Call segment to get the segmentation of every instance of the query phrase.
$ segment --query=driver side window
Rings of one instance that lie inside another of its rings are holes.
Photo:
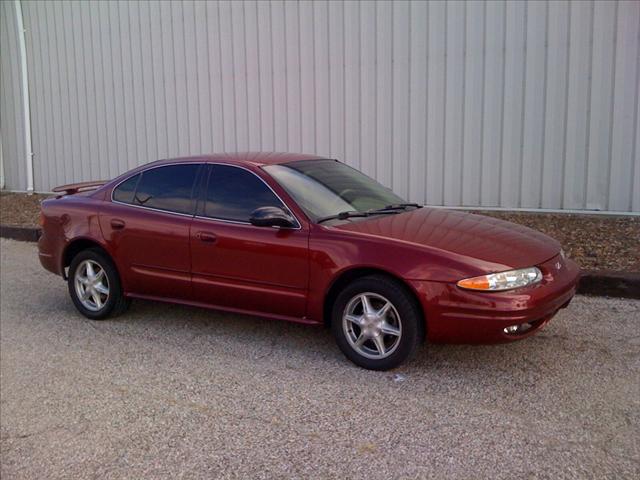
[[[279,207],[288,210],[266,184],[253,173],[238,167],[226,165],[212,165],[209,178],[204,205],[204,216],[218,219],[249,223],[250,216],[255,209],[268,206]]]

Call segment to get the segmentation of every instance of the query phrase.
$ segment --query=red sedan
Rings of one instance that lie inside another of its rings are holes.
[[[55,189],[61,195],[42,203],[39,257],[44,268],[67,279],[70,295],[79,312],[95,321],[125,312],[132,298],[159,300],[331,327],[339,348],[355,363],[366,368],[384,370],[402,364],[422,341],[456,343],[489,343],[523,339],[539,330],[574,297],[579,271],[575,263],[565,258],[558,242],[534,230],[492,218],[411,204],[365,175],[336,160],[297,154],[252,153],[215,155],[154,162],[135,169],[111,181],[69,185]]]

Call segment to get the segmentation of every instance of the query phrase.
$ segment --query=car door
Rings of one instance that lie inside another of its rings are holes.
[[[294,228],[257,227],[249,223],[250,213],[258,207],[271,206],[287,208],[269,186],[255,173],[243,167],[233,165],[211,164],[209,168],[198,210],[191,227],[192,275],[194,297],[197,301],[228,309],[276,316],[301,318],[305,315],[308,274],[308,228],[300,223]]]
[[[100,223],[104,237],[111,247],[127,293],[141,296],[160,297],[171,299],[189,299],[191,294],[190,268],[191,264],[189,235],[195,207],[195,185],[199,170],[204,166],[198,163],[181,163],[150,168],[127,179],[114,188],[111,201],[100,211]]]

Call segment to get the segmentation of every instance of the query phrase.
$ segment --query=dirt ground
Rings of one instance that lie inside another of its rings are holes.
[[[28,195],[21,193],[0,192],[0,224],[5,225],[30,226],[38,226],[39,210],[40,201],[50,196],[40,194]]]
[[[565,252],[585,270],[614,270],[640,272],[640,217],[578,214],[560,214],[494,211],[476,211],[472,213],[487,215],[527,226],[540,231],[558,240],[563,246]],[[0,225],[38,226],[39,204],[47,195],[30,195],[4,192],[0,194]]]

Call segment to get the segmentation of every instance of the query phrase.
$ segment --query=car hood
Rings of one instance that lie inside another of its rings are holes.
[[[522,268],[540,264],[558,254],[560,250],[560,244],[555,240],[535,230],[516,224],[481,215],[451,210],[424,207],[394,215],[382,215],[358,221],[335,225],[334,228],[408,243],[454,254],[478,261],[482,264],[481,268],[495,271],[513,268]]]

